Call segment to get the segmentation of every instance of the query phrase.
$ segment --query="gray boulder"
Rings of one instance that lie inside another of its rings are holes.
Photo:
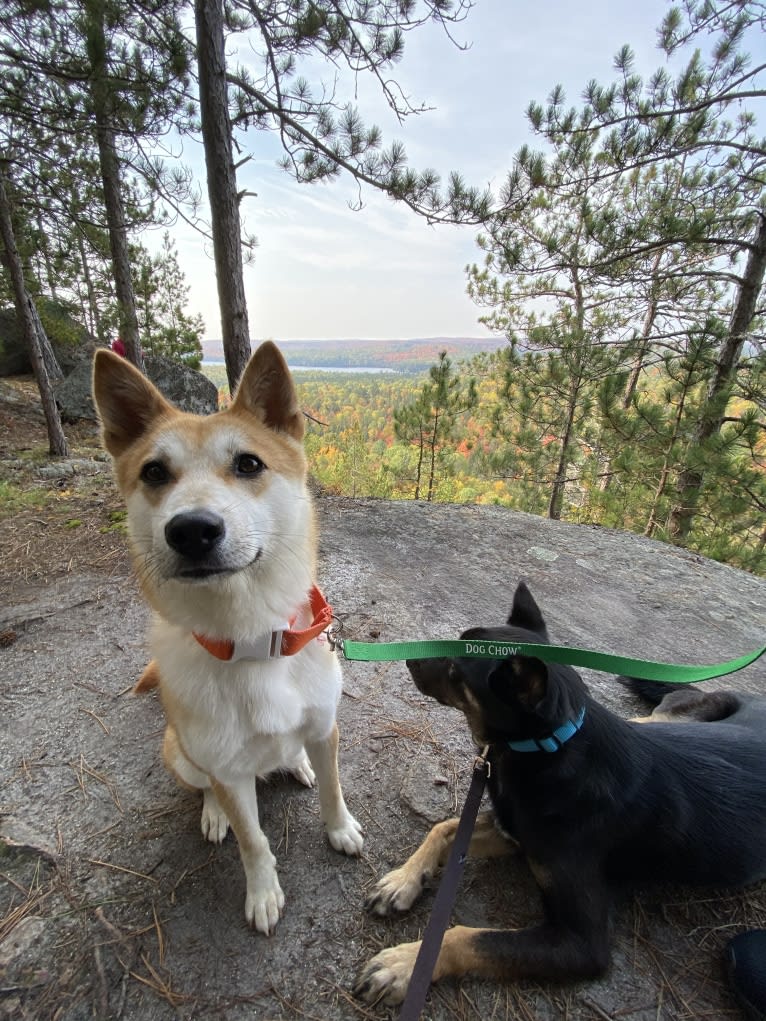
[[[146,375],[170,401],[182,410],[197,414],[210,414],[218,409],[218,394],[216,386],[203,374],[164,357],[145,356]],[[92,397],[91,361],[78,363],[66,378],[54,385],[56,399],[63,421],[98,420]]]
[[[67,306],[48,298],[38,298],[35,302],[35,307],[58,362],[65,375],[71,372],[80,361],[91,359],[96,346],[95,339],[82,324],[71,315]],[[9,307],[0,309],[0,376],[31,374],[32,368],[25,339],[14,308]]]
[[[190,413],[206,415],[215,412],[218,407],[218,390],[214,383],[200,372],[165,357],[147,355],[144,360],[148,377],[166,398],[182,410]]]
[[[90,362],[82,361],[62,380],[53,383],[56,401],[63,421],[69,423],[85,419],[95,421],[97,417],[91,394],[92,387],[91,380],[92,369]]]
[[[19,327],[15,311],[11,308],[0,309],[0,376],[19,375],[31,373],[29,358],[21,331]]]

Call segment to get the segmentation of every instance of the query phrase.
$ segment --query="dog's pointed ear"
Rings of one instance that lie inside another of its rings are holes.
[[[93,398],[101,422],[102,440],[105,449],[114,456],[118,456],[140,437],[158,417],[176,414],[176,410],[141,372],[123,357],[104,349],[100,349],[95,353],[93,365]]]
[[[248,362],[236,391],[231,410],[253,414],[269,428],[287,433],[299,441],[304,433],[304,422],[293,380],[285,359],[275,344],[269,340],[258,347]]]
[[[546,664],[536,657],[512,656],[499,662],[489,676],[488,683],[492,694],[499,700],[506,703],[517,702],[530,709],[535,708],[545,697],[548,687],[548,670]]]
[[[520,581],[514,595],[513,605],[507,623],[510,625],[538,633],[547,638],[547,629],[541,611],[524,581]]]

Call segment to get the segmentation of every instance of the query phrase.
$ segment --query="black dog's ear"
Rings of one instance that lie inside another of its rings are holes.
[[[512,609],[507,622],[509,625],[525,629],[539,634],[547,640],[547,629],[541,611],[524,581],[520,581],[515,592]]]
[[[548,672],[546,664],[536,657],[513,656],[499,662],[488,677],[488,684],[492,693],[498,700],[507,704],[516,701],[526,708],[533,709],[544,699],[548,688]]]

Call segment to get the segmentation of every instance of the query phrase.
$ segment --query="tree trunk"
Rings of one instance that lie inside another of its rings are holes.
[[[640,345],[634,361],[623,398],[622,407],[626,410],[630,407],[636,390],[649,346],[649,341],[658,310],[658,300],[657,293],[658,289],[657,276],[661,263],[663,253],[661,249],[656,255],[652,267],[651,275],[652,281],[649,302],[642,328]]]
[[[756,548],[756,561],[753,570],[757,571],[757,565],[766,550],[766,523],[763,525]]]
[[[143,356],[139,336],[131,271],[126,217],[122,195],[120,167],[112,116],[112,101],[110,85],[107,79],[106,54],[107,44],[104,26],[105,14],[104,0],[86,0],[85,7],[88,20],[87,50],[92,72],[91,83],[91,97],[93,101],[96,131],[115,290],[120,312],[120,335],[125,345],[127,358],[140,369],[144,371]]]
[[[671,512],[669,534],[671,541],[678,545],[685,545],[691,530],[704,480],[704,471],[701,466],[705,445],[722,427],[733,382],[748,330],[753,319],[766,268],[766,215],[759,214],[759,224],[755,239],[751,247],[743,276],[740,282],[727,336],[721,346],[702,410],[690,444],[687,465],[679,475],[676,486],[676,502]]]
[[[91,272],[84,240],[81,232],[78,232],[78,245],[83,275],[86,284],[88,303],[88,316],[90,332],[100,340],[104,342],[100,319],[100,314]]]
[[[205,159],[224,353],[229,384],[233,393],[250,355],[250,341],[244,285],[239,206],[232,146],[232,135],[227,92],[222,0],[195,0],[195,14],[201,122]]]
[[[674,422],[673,430],[668,444],[668,448],[664,458],[659,482],[656,488],[646,526],[643,534],[648,537],[653,537],[659,524],[657,514],[660,502],[666,490],[671,473],[671,452],[678,438],[683,417],[686,398],[688,391],[684,390],[680,400]]]
[[[429,442],[430,452],[430,462],[428,486],[427,497],[428,502],[432,503],[435,477],[435,464],[438,440],[439,416],[438,407],[435,411],[433,428]]]
[[[64,378],[64,374],[41,321],[35,305],[30,299],[29,303],[30,313],[38,347],[50,380],[60,380]]]
[[[681,435],[683,418],[685,414],[687,401],[694,385],[694,381],[697,364],[702,356],[702,348],[695,349],[694,358],[688,364],[685,381],[681,390],[671,433],[668,441],[659,482],[656,489],[644,533],[648,537],[653,537],[660,524],[657,514],[661,500],[669,486],[673,468],[672,457],[673,450]]]
[[[45,268],[47,287],[54,301],[58,301],[56,274],[51,261],[46,229],[43,223],[42,215],[38,211],[37,218],[37,223],[38,233],[40,237],[46,239],[41,246],[43,259],[45,264]]]
[[[416,472],[416,485],[414,498],[416,501],[420,499],[420,494],[425,446],[425,440],[422,419],[419,424],[419,437],[418,458]]]
[[[574,367],[570,365],[570,390],[567,411],[567,416],[561,441],[561,451],[549,500],[547,514],[550,519],[560,520],[563,504],[570,453],[570,446],[577,408],[579,394],[582,383],[582,360],[584,356],[582,349],[585,337],[584,298],[578,265],[573,265],[572,270],[572,277],[575,313],[580,347],[576,363],[576,376],[572,371]]]
[[[3,174],[0,169],[0,232],[13,288],[17,315],[24,332],[34,373],[39,389],[49,437],[49,448],[51,455],[65,457],[69,455],[69,447],[63,431],[61,420],[39,341],[36,325],[37,314],[32,301],[26,290],[21,262],[15,240],[10,203]]]
[[[575,391],[574,399],[569,403],[567,416],[560,455],[552,488],[547,513],[549,519],[560,520],[565,490],[567,472],[570,454],[570,443],[576,410],[576,401],[577,391]]]

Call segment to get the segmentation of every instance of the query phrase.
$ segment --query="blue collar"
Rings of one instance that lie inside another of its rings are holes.
[[[568,720],[554,731],[549,737],[516,741],[507,741],[508,747],[515,751],[522,752],[532,752],[543,751],[549,753],[553,753],[557,751],[572,737],[581,729],[585,716],[585,706],[583,706],[575,720]]]

